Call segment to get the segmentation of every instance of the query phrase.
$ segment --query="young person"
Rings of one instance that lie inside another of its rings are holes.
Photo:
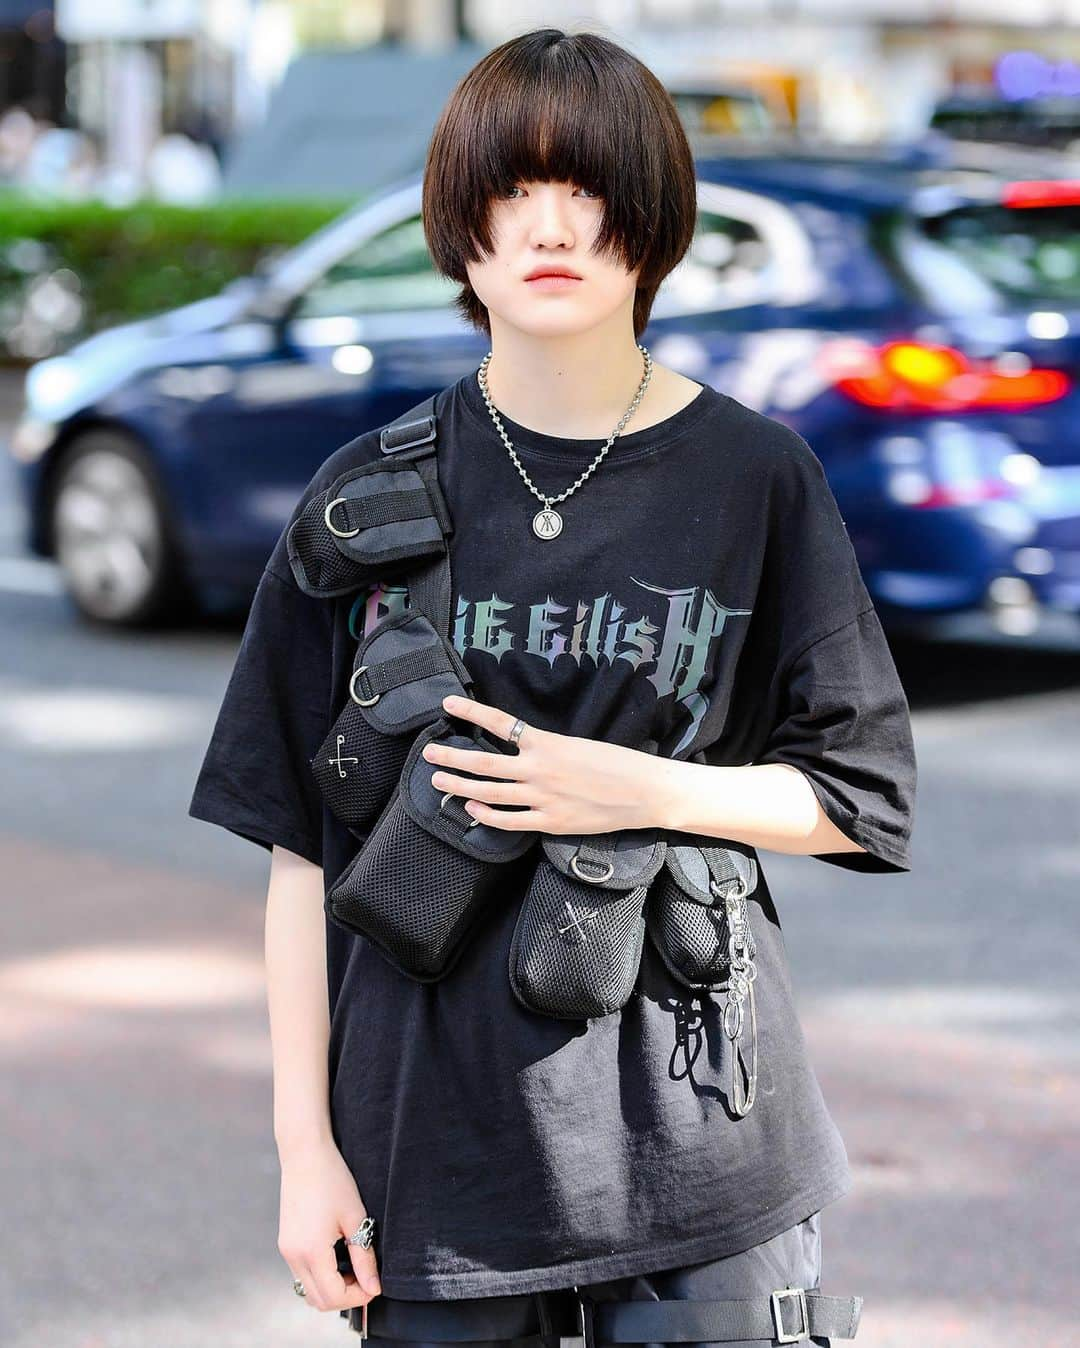
[[[501,44],[454,90],[431,140],[424,181],[424,231],[437,268],[460,283],[460,309],[491,341],[486,359],[437,394],[438,476],[453,521],[451,639],[472,679],[471,696],[445,709],[518,752],[480,759],[475,749],[426,746],[433,785],[490,827],[568,836],[640,828],[721,840],[757,860],[757,849],[806,854],[849,871],[908,871],[916,770],[906,699],[820,460],[792,429],[655,361],[641,340],[658,286],[691,244],[696,207],[693,159],[671,100],[647,67],[604,36],[542,28]],[[757,1097],[736,1109],[721,996],[689,994],[646,941],[633,994],[619,1012],[576,1022],[533,1013],[511,993],[507,959],[525,882],[512,884],[478,924],[450,975],[426,984],[408,977],[322,905],[360,844],[321,799],[311,765],[346,698],[358,642],[410,595],[392,567],[370,587],[330,599],[305,594],[290,563],[286,529],[267,563],[189,811],[272,850],[265,938],[282,1202],[278,1245],[308,1306],[340,1312],[372,1337],[546,1341],[584,1326],[590,1342],[675,1338],[769,1344],[809,1314],[812,1343],[854,1334],[861,1298],[820,1296],[820,1210],[852,1188],[846,1149],[819,1092],[795,1011],[779,919],[761,868],[747,908],[756,948]],[[350,468],[380,460],[379,427],[332,453],[306,488],[289,522]],[[646,1322],[595,1318],[644,1301],[669,1318]],[[676,1311],[705,1303],[716,1317],[689,1333]],[[340,1276],[332,1246],[344,1236],[355,1279]]]

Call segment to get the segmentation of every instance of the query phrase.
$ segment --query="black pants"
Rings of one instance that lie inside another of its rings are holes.
[[[447,1348],[445,1340],[400,1337],[411,1313],[416,1312],[418,1336],[426,1326],[457,1325],[459,1340],[467,1340],[467,1348],[559,1348],[559,1337],[582,1335],[579,1295],[593,1302],[636,1300],[705,1300],[756,1297],[787,1286],[818,1289],[821,1275],[820,1213],[814,1213],[798,1224],[761,1243],[727,1257],[686,1266],[549,1291],[423,1303],[395,1301],[381,1296],[374,1300],[392,1303],[386,1306],[388,1333],[383,1337],[372,1319],[368,1336],[376,1342],[413,1348]],[[514,1322],[513,1337],[485,1337],[485,1316],[497,1302],[501,1312],[511,1312]],[[744,1348],[773,1348],[774,1339],[740,1340]],[[805,1341],[823,1348],[829,1348],[830,1338],[814,1336]],[[351,1310],[349,1327],[360,1330],[360,1309]],[[699,1345],[679,1344],[679,1348],[703,1348]]]

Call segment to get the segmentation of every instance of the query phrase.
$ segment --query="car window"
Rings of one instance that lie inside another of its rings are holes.
[[[765,302],[773,286],[775,261],[772,250],[761,232],[750,220],[699,208],[694,237],[686,255],[664,281],[658,294],[658,304],[663,297],[663,307],[684,311],[705,311]]]
[[[398,310],[439,309],[449,306],[458,288],[456,283],[435,271],[424,239],[421,218],[416,215],[397,223],[364,242],[350,254],[340,259],[311,284],[299,300],[294,312],[296,318],[329,318]]]
[[[1000,205],[976,205],[926,217],[908,217],[893,222],[891,246],[895,259],[919,294],[942,310],[978,309],[995,312],[1009,301],[1065,303],[1080,301],[1080,206],[1060,205],[1019,208]]]
[[[1066,302],[1080,300],[1080,205],[1070,204],[1017,209],[1005,206],[978,206],[953,211],[923,221],[923,230],[927,237],[958,256],[993,287],[1010,296]]]

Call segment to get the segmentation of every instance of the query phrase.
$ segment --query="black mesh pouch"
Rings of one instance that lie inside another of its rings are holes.
[[[593,835],[542,835],[540,852],[515,925],[509,956],[509,980],[514,995],[526,1009],[558,1018],[585,1019],[607,1015],[621,1008],[629,998],[637,976],[644,939],[643,909],[650,882],[662,865],[666,844],[654,829],[643,829]]]
[[[535,831],[495,828],[472,818],[464,808],[464,798],[432,787],[431,777],[439,768],[422,757],[423,747],[432,740],[455,747],[501,753],[507,749],[471,723],[443,715],[416,736],[404,763],[399,784],[358,854],[327,892],[327,913],[340,925],[367,938],[399,971],[421,982],[431,982],[447,975],[463,948],[466,936],[485,907],[502,891],[509,864],[526,853],[538,839]],[[491,779],[456,769],[456,773],[479,780]],[[514,807],[496,807],[519,813]]]
[[[443,554],[452,525],[431,458],[423,468],[399,461],[375,461],[345,471],[325,490],[313,496],[289,528],[286,541],[290,565],[299,588],[316,597],[333,597],[353,591],[399,563],[413,563]]]
[[[745,899],[757,886],[757,864],[754,858],[711,842],[698,845],[671,844],[667,848],[664,863],[650,888],[645,910],[646,926],[651,940],[672,977],[688,988],[713,991],[723,986],[729,975],[733,926],[744,922],[749,957],[756,955],[756,947],[749,924]]]
[[[758,1040],[756,1002],[754,990],[756,945],[749,918],[748,896],[757,887],[758,873],[756,859],[729,848],[719,847],[711,837],[699,845],[669,845],[662,868],[650,888],[644,910],[648,935],[674,980],[702,995],[724,989],[722,1028],[731,1046],[729,1103],[738,1116],[746,1115],[754,1105],[758,1075]],[[741,1045],[749,1006],[750,1060],[747,1066]]]
[[[312,770],[328,807],[345,825],[362,830],[370,826],[395,788],[416,731],[441,715],[441,699],[450,694],[465,696],[472,680],[458,653],[421,611],[410,607],[383,620],[358,644],[346,702],[316,755],[311,760]]]

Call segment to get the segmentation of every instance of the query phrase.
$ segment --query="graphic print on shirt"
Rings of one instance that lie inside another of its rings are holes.
[[[480,650],[499,662],[509,652],[531,655],[552,665],[561,656],[569,656],[580,665],[588,656],[598,669],[624,659],[635,671],[641,669],[656,691],[657,700],[676,693],[676,705],[686,708],[691,720],[671,754],[678,754],[697,732],[711,704],[705,688],[713,641],[722,638],[729,618],[746,618],[752,609],[723,606],[706,586],[670,588],[630,577],[644,594],[660,597],[648,602],[655,614],[637,613],[610,592],[564,604],[549,595],[540,603],[526,604],[503,600],[496,593],[483,600],[459,596],[451,633],[452,644],[462,657],[467,650]],[[408,585],[376,583],[355,599],[349,613],[349,634],[362,641],[385,617],[401,612],[409,603]]]

